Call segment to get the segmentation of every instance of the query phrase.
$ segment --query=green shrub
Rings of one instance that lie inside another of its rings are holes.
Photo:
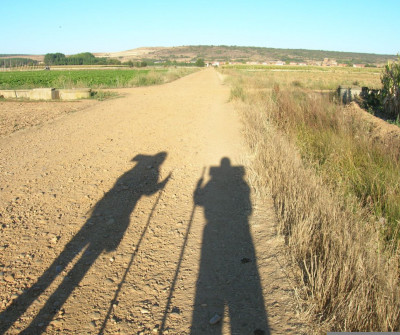
[[[385,112],[391,117],[395,119],[400,116],[400,57],[398,60],[393,62],[386,65],[383,73],[381,79],[383,85],[382,92],[382,101]]]
[[[205,63],[203,59],[202,58],[198,58],[200,59],[197,59],[195,65],[198,67],[204,67],[205,65]]]

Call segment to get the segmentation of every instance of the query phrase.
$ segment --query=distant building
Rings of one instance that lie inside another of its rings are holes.
[[[365,64],[353,64],[353,67],[358,68],[364,68],[365,66]]]
[[[277,61],[276,60],[275,65],[281,65],[279,66],[285,65],[285,62],[281,61]]]
[[[322,61],[322,66],[337,66],[337,63],[335,59],[324,58],[323,63]]]

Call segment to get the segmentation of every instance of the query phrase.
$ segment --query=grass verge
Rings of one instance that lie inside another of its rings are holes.
[[[264,90],[257,76],[238,76],[232,80],[231,98],[242,112],[247,142],[253,154],[253,171],[255,188],[264,195],[271,193],[279,220],[281,233],[285,235],[290,257],[298,270],[297,281],[309,315],[313,322],[318,324],[318,332],[329,331],[391,331],[400,329],[400,301],[398,243],[400,187],[398,148],[387,147],[378,141],[371,140],[368,127],[342,107],[330,102],[328,98],[300,88],[282,88],[275,83],[270,90]]]

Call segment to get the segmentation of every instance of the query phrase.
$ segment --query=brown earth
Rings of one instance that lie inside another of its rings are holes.
[[[20,130],[42,125],[65,114],[73,113],[94,105],[98,102],[94,100],[87,100],[68,102],[54,102],[50,101],[46,102],[24,101],[10,101],[0,101],[0,137],[3,137]]]
[[[360,107],[354,101],[347,107],[346,111],[351,115],[357,120],[362,122],[364,127],[367,128],[368,134],[373,140],[381,143],[387,146],[400,148],[400,129],[397,125],[391,124],[382,119],[378,118],[373,115],[368,113]]]
[[[68,103],[1,103],[0,174],[0,283],[0,334],[103,334],[302,334],[306,328],[296,312],[296,301],[286,275],[283,241],[276,233],[276,221],[271,200],[262,201],[255,196],[246,174],[251,162],[241,138],[241,127],[238,116],[228,100],[230,88],[223,86],[215,70],[208,69],[162,86],[126,89],[122,98],[100,102],[91,101]],[[25,119],[25,129],[13,132],[15,123]]]

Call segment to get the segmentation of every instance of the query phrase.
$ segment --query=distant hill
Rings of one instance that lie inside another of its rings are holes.
[[[120,52],[102,53],[93,53],[96,57],[113,58],[120,60],[121,62],[143,60],[148,60],[152,62],[159,61],[195,62],[199,57],[209,62],[213,61],[228,62],[267,62],[276,61],[304,63],[321,62],[326,58],[334,60],[338,63],[366,64],[383,65],[389,60],[397,59],[396,55],[388,55],[364,53],[346,52],[317,50],[295,49],[285,49],[239,46],[224,46],[226,45],[214,46],[201,45],[197,46],[157,47],[143,47]],[[27,58],[42,62],[45,55],[34,55],[0,54],[0,58],[10,58],[14,57]]]
[[[183,61],[194,61],[199,58],[203,58],[207,61],[221,61],[248,62],[281,61],[305,62],[314,61],[320,62],[327,58],[334,59],[339,63],[374,64],[384,64],[389,60],[393,60],[398,57],[394,55],[386,55],[362,53],[298,49],[285,49],[254,47],[232,46],[220,45],[222,46],[189,46],[167,47],[155,47],[141,48],[112,53],[99,53],[94,56],[101,57],[119,58],[122,61],[142,59],[157,60],[161,61],[168,60],[180,62]]]

